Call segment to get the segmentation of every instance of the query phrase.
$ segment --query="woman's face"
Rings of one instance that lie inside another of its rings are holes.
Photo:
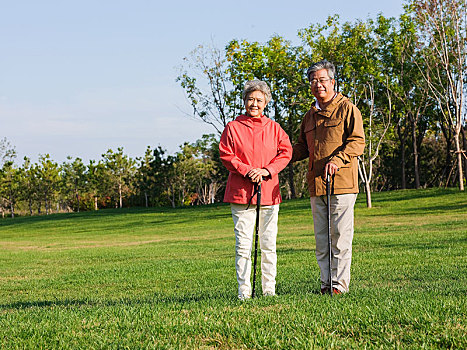
[[[266,100],[264,94],[260,91],[253,91],[246,96],[245,102],[246,114],[251,117],[261,117],[261,116],[266,105]]]

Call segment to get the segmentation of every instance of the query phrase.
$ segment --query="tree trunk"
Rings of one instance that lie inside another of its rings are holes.
[[[459,189],[460,191],[464,191],[464,185],[463,168],[462,155],[460,147],[460,142],[459,138],[460,134],[459,132],[460,130],[460,126],[456,131],[454,138],[456,150],[457,157],[458,173],[459,185]]]
[[[13,218],[15,217],[14,204],[12,200],[10,200],[10,205],[11,217]]]
[[[291,163],[289,163],[288,168],[288,178],[290,190],[290,195],[291,199],[295,199],[296,197],[296,193],[294,183],[294,171],[293,164]]]
[[[120,182],[119,185],[119,207],[122,208],[122,186]]]
[[[402,189],[406,189],[407,188],[406,179],[406,175],[405,158],[406,160],[405,151],[405,142],[403,143],[401,143],[401,181],[401,187]]]
[[[49,206],[48,199],[49,198],[45,197],[45,205],[46,215],[49,215]]]
[[[450,174],[452,166],[451,153],[451,142],[452,144],[451,128],[445,126],[444,123],[440,123],[441,129],[446,141],[446,155],[445,168],[444,175],[447,176],[446,181],[445,187],[449,187],[449,182],[450,176],[447,174]]]
[[[463,138],[463,147],[461,155],[463,159],[464,165],[464,171],[467,171],[467,141],[466,136],[465,127],[463,127],[462,126],[461,131]]]
[[[400,125],[398,124],[397,128],[397,132],[399,139],[400,143],[401,159],[401,186],[402,190],[407,188],[406,177],[406,170],[405,163],[406,165],[405,146],[406,142],[407,134],[406,132],[402,132],[401,129]]]
[[[145,200],[145,207],[148,208],[148,195],[146,191],[144,192]]]
[[[98,208],[98,197],[96,196],[94,196],[94,210],[96,210],[97,212]]]
[[[363,181],[365,190],[367,207],[372,208],[371,194],[370,179],[367,173],[364,162],[359,157],[358,162],[358,170],[361,180]],[[372,161],[370,159],[369,165],[370,169],[371,169],[372,165]],[[371,174],[371,170],[370,171]]]
[[[29,198],[28,203],[29,213],[30,211],[30,216],[34,215],[33,214],[32,207],[32,200],[33,199]]]
[[[367,206],[368,208],[372,208],[371,190],[369,182],[365,182],[365,186],[366,200]]]
[[[419,161],[417,138],[417,122],[413,120],[412,125],[412,131],[413,147],[414,167],[415,187],[417,189],[421,188],[420,187],[419,165]]]
[[[79,194],[77,190],[75,193],[76,194],[77,204],[77,211],[79,214],[80,210],[80,203]]]

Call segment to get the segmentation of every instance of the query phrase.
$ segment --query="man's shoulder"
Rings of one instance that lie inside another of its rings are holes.
[[[341,93],[339,93],[339,99],[340,100],[336,101],[336,109],[338,109],[341,111],[339,112],[347,113],[351,111],[358,110],[358,107],[346,96]]]

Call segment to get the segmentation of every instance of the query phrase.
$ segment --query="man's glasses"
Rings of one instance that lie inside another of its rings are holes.
[[[312,79],[310,82],[311,86],[312,84],[313,86],[318,84],[318,82],[322,85],[323,85],[328,81],[332,80],[332,78],[326,78],[328,79],[322,78],[320,79]]]

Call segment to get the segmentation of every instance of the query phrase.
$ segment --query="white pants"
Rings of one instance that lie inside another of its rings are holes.
[[[234,225],[234,229],[236,241],[235,249],[236,257],[235,262],[239,296],[251,297],[251,284],[250,280],[251,270],[251,254],[254,247],[254,239],[256,216],[256,206],[251,206],[247,209],[247,205],[231,203],[231,209]],[[259,240],[261,252],[262,292],[275,294],[275,283],[277,259],[276,250],[276,242],[279,205],[273,205],[269,206],[261,206],[260,213]]]
[[[341,194],[331,196],[331,229],[332,251],[332,265],[331,267],[333,287],[343,292],[348,292],[350,280],[350,272],[352,252],[352,243],[354,231],[354,205],[358,194]],[[316,245],[316,256],[321,274],[321,288],[329,287],[329,250],[327,226],[327,196],[320,196],[318,197],[311,197],[311,204],[313,216]]]

